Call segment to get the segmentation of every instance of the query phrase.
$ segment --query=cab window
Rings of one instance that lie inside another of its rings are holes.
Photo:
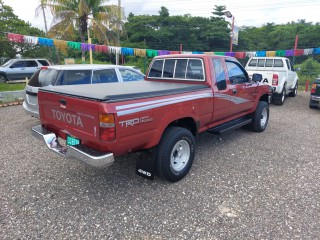
[[[266,67],[273,67],[273,59],[266,59],[265,66]]]
[[[223,90],[226,89],[227,85],[226,84],[226,75],[223,67],[222,60],[220,59],[213,59],[213,61],[215,77],[217,83],[217,87],[219,90]]]
[[[161,60],[155,60],[152,65],[148,76],[150,77],[157,78],[161,78],[162,74],[163,62],[165,61]]]
[[[256,66],[258,61],[256,60],[258,59],[251,59],[251,60],[248,65],[248,66],[255,67]]]
[[[245,83],[249,81],[249,79],[244,69],[238,64],[236,62],[226,61],[226,65],[227,65],[229,79],[231,84],[240,84]]]

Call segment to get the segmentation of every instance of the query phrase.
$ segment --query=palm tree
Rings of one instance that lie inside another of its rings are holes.
[[[47,21],[45,11],[46,7],[45,0],[40,0],[40,5],[37,7],[35,13],[37,17],[40,13],[41,12],[42,12],[43,18],[44,19],[45,31],[46,35],[48,32]]]
[[[119,26],[118,24],[119,14],[119,7],[115,5],[106,5],[106,0],[41,0],[41,2],[51,9],[53,16],[52,26],[48,32],[48,36],[63,39],[75,40],[80,35],[81,40],[84,44],[88,26],[94,35],[100,43],[109,45],[109,39],[107,35],[108,31],[116,30]]]

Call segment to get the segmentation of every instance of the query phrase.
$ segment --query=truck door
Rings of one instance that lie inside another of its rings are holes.
[[[293,66],[289,59],[286,59],[286,63],[288,70],[287,86],[287,89],[291,89],[294,88],[293,83],[294,85],[294,81],[296,74],[294,70]]]
[[[27,76],[25,70],[26,66],[26,62],[24,61],[17,61],[10,65],[7,75],[9,80],[20,80],[26,77]]]
[[[257,85],[250,80],[248,75],[240,63],[234,61],[226,60],[226,62],[230,84],[231,94],[230,98],[233,103],[233,106],[231,110],[231,114],[237,114],[251,109],[254,107],[254,103],[256,88]]]
[[[223,64],[223,60],[219,58],[212,58],[212,67],[214,71],[212,71],[212,78],[216,81],[212,80],[213,96],[213,109],[212,122],[218,121],[227,117],[230,116],[230,109],[232,109],[233,105],[233,104],[230,99],[230,93],[229,84],[227,84],[227,74],[225,68]]]

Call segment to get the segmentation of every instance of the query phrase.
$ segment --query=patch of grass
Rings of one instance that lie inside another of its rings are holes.
[[[7,91],[12,91],[23,90],[25,88],[26,84],[24,83],[0,83],[0,92]]]

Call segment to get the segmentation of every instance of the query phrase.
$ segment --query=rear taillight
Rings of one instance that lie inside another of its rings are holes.
[[[116,139],[115,122],[114,114],[99,114],[100,135],[100,139],[104,141],[113,141]]]
[[[278,74],[273,74],[272,82],[272,86],[273,85],[275,86],[278,85]]]
[[[311,93],[315,93],[316,91],[317,84],[312,84],[311,89]]]
[[[47,70],[49,68],[46,66],[41,66],[41,70]]]

